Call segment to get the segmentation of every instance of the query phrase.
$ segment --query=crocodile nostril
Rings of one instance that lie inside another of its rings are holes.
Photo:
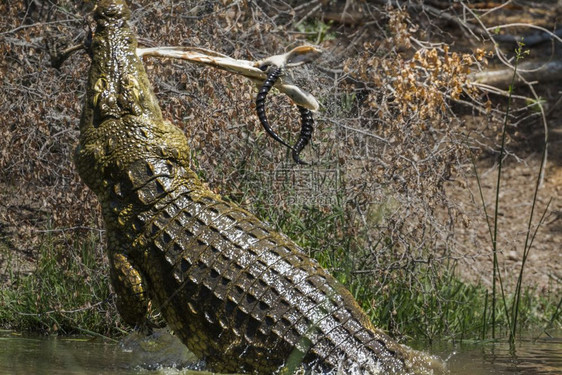
[[[97,8],[96,15],[99,18],[112,19],[116,20],[121,18],[128,19],[130,14],[130,12],[124,0],[104,0],[99,3]]]

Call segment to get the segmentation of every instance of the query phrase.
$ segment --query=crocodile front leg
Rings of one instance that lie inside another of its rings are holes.
[[[126,323],[134,327],[146,328],[149,298],[144,283],[142,275],[123,251],[115,251],[113,247],[109,245],[108,253],[110,268],[110,277],[113,288],[117,296],[116,305],[121,316]],[[107,235],[112,237],[111,232]]]

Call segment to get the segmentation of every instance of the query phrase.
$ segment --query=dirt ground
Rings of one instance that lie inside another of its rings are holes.
[[[562,182],[562,169],[558,163],[561,139],[553,140],[550,146],[551,151],[543,183],[538,194],[531,230],[533,234],[542,215],[545,214],[528,253],[523,274],[525,285],[536,287],[539,293],[557,293],[561,290],[562,280],[562,202],[561,198]],[[504,168],[500,194],[498,229],[498,258],[503,282],[512,289],[521,269],[528,226],[537,175],[540,165],[539,152],[519,162],[509,162]],[[459,274],[465,279],[487,285],[492,285],[492,263],[493,257],[492,242],[482,207],[482,203],[476,179],[472,179],[466,188],[455,186],[449,187],[448,192],[455,200],[460,208],[472,218],[468,228],[458,227],[456,233],[456,246],[455,257],[460,260]],[[480,180],[490,222],[493,223],[497,177],[497,165],[491,165],[486,161],[482,161],[479,166]]]
[[[562,289],[562,108],[560,100],[562,95],[557,81],[549,82],[541,81],[534,84],[535,89],[544,102],[548,134],[547,162],[545,166],[529,231],[529,221],[544,147],[545,131],[539,115],[534,120],[508,126],[507,156],[503,167],[499,198],[497,250],[502,279],[509,289],[515,285],[523,262],[525,243],[532,244],[525,262],[523,275],[524,285],[536,288],[540,294],[559,293]],[[457,257],[461,260],[458,272],[466,280],[492,285],[492,262],[493,256],[491,235],[486,222],[477,179],[473,177],[468,180],[467,186],[449,185],[447,193],[471,221],[468,227],[457,226],[455,236]],[[497,154],[484,153],[477,167],[490,224],[493,224],[498,173]],[[543,44],[529,50],[529,61],[549,61],[555,57],[562,58],[562,47]],[[532,94],[523,86],[515,86],[514,93],[528,97]],[[468,119],[467,123],[486,121],[483,117],[476,116]],[[496,138],[493,148],[499,150],[499,139]],[[489,140],[488,147],[493,144],[494,140]]]

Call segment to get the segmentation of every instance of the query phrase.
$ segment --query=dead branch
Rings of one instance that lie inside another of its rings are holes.
[[[558,60],[547,62],[524,62],[520,64],[517,69],[518,74],[514,82],[516,84],[522,84],[526,82],[544,82],[562,79],[562,61]],[[478,72],[474,72],[469,75],[469,79],[474,82],[505,89],[509,87],[512,82],[514,71],[510,66],[506,68],[495,70],[489,70]]]
[[[526,35],[513,35],[509,34],[493,35],[494,41],[502,43],[511,43],[515,45],[519,43],[523,43],[527,47],[533,47],[545,42],[560,38],[562,37],[562,29],[558,29],[552,32],[548,31],[541,31]]]

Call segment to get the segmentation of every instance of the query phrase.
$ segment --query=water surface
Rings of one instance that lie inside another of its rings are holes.
[[[432,352],[447,360],[448,367],[452,374],[467,375],[508,374],[531,375],[543,374],[556,375],[562,374],[562,331],[548,337],[544,334],[537,338],[536,336],[519,340],[512,349],[506,341],[490,342],[463,343],[454,345],[450,344],[441,344],[439,349],[432,350]]]
[[[75,375],[111,374],[119,375],[164,373],[169,374],[200,375],[211,374],[204,371],[193,371],[185,368],[189,364],[193,367],[197,367],[198,363],[194,356],[174,337],[162,330],[156,333],[148,339],[140,338],[138,334],[132,334],[127,337],[119,344],[113,342],[91,337],[44,336],[21,334],[8,331],[0,331],[0,374],[40,374]],[[177,366],[183,369],[177,371]]]
[[[163,373],[168,374],[202,375],[211,373],[184,369],[178,371],[175,366],[197,366],[197,361],[176,339],[165,333],[158,333],[148,341],[133,335],[125,339],[124,343],[119,344],[104,341],[98,338],[66,337],[48,337],[20,334],[7,331],[0,331],[0,374],[73,374],[114,374],[118,375]],[[531,375],[540,374],[562,374],[562,331],[551,337],[543,336],[538,339],[527,339],[519,341],[511,351],[506,342],[488,342],[453,344],[446,343],[434,346],[430,351],[446,359],[451,373],[460,375],[511,374]]]

